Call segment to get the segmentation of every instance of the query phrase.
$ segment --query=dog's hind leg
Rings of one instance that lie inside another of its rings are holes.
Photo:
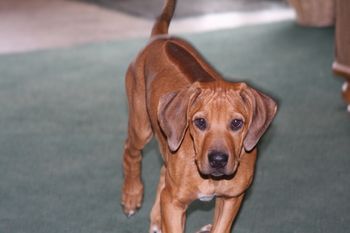
[[[141,151],[150,140],[153,134],[146,107],[145,85],[143,77],[137,75],[137,70],[134,70],[132,66],[130,66],[126,76],[126,88],[128,99],[129,114],[128,123],[128,134],[125,142],[123,160],[124,181],[122,191],[122,204],[125,214],[129,217],[135,213],[137,209],[141,207],[143,195],[143,184],[141,180],[141,160],[142,158]]]
[[[150,218],[150,229],[149,233],[161,233],[161,218],[160,199],[160,195],[165,185],[165,168],[166,167],[162,166],[160,174],[160,177],[157,189],[157,192],[155,202],[152,208]]]

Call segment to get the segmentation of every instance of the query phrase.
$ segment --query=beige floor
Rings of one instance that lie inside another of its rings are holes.
[[[142,36],[147,37],[152,26],[152,22],[144,19],[131,16],[120,12],[107,10],[97,6],[70,0],[0,0],[0,53],[6,53],[21,52],[48,48],[65,47],[88,42],[106,41],[120,38],[123,39]],[[246,13],[231,13],[208,15],[197,17],[178,20],[173,20],[171,28],[171,32],[175,33],[188,32],[195,32],[236,27],[249,24],[265,23],[295,18],[291,9],[272,9],[262,11]]]

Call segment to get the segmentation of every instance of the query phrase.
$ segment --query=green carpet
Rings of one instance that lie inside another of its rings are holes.
[[[146,147],[144,154],[143,176],[145,184],[145,201],[143,207],[135,217],[128,219],[123,215],[119,203],[122,178],[121,157],[127,122],[127,112],[123,76],[129,62],[144,44],[145,39],[93,44],[70,48],[0,56],[0,233],[113,233],[136,233],[147,232],[149,211],[153,203],[160,161],[155,141]],[[245,80],[275,97],[280,106],[277,118],[260,144],[260,152],[255,181],[249,192],[234,229],[238,233],[350,233],[350,168],[350,118],[340,97],[341,81],[332,77],[330,68],[333,56],[333,29],[300,28],[292,22],[281,23],[185,36],[227,77],[240,77],[234,80]],[[209,223],[213,214],[212,203],[195,202],[188,211],[187,232],[193,232],[203,225]]]

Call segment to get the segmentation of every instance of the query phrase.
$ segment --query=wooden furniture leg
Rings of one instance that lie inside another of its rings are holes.
[[[345,78],[345,82],[342,88],[342,94],[344,99],[347,104],[347,109],[350,113],[350,29],[349,31],[350,25],[350,0],[336,0],[336,20],[335,43],[335,60],[333,63],[333,72],[338,76]]]

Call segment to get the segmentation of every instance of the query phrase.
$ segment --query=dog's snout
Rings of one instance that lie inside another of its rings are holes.
[[[208,158],[210,166],[215,169],[224,168],[226,165],[228,161],[228,156],[225,152],[217,151],[213,151],[208,154]]]

